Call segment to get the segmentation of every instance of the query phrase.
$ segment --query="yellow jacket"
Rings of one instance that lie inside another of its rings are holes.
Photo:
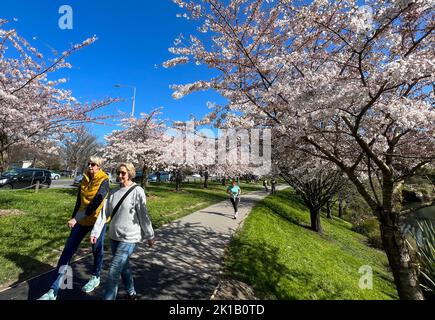
[[[97,193],[101,186],[104,181],[110,179],[107,175],[103,170],[99,170],[92,179],[85,173],[81,182],[80,189],[80,211],[85,211],[88,206],[97,194]],[[108,193],[107,192],[99,205],[96,210],[86,217],[77,222],[81,225],[86,226],[93,226],[103,206],[105,198],[106,200]]]

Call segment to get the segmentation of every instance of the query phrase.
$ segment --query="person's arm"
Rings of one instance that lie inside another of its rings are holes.
[[[86,217],[92,215],[101,204],[106,197],[109,192],[110,188],[110,184],[108,179],[106,179],[101,185],[97,193],[90,203],[87,207],[85,213]]]
[[[81,203],[81,190],[80,186],[78,190],[77,197],[75,207],[72,214],[71,219],[75,217],[80,207]]]
[[[142,235],[144,239],[148,240],[148,245],[153,245],[149,242],[153,243],[154,237],[154,232],[150,218],[147,210],[146,201],[146,196],[144,190],[140,187],[136,187],[136,210],[142,231]]]
[[[92,238],[96,238],[94,240],[98,239],[100,237],[101,233],[109,215],[110,215],[110,211],[109,208],[110,204],[108,199],[106,199],[104,203],[103,207],[99,215],[98,216],[96,221],[90,234],[91,242],[92,244],[96,243],[96,241],[92,242]]]

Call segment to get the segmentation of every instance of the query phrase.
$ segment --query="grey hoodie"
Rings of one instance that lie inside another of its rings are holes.
[[[150,218],[147,211],[146,202],[146,196],[143,188],[138,185],[124,200],[110,223],[109,232],[109,237],[114,240],[130,243],[136,243],[145,240],[149,240],[154,238],[154,232]],[[109,194],[105,202],[102,210],[91,232],[91,236],[99,237],[102,229],[107,219],[111,214],[114,208],[123,196],[134,184],[128,187],[123,187],[112,190]]]

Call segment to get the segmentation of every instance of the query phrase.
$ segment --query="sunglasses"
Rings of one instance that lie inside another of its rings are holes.
[[[88,167],[89,165],[93,167],[96,166],[97,166],[97,164],[92,162],[88,162]]]
[[[122,175],[123,176],[127,174],[127,172],[122,171],[118,171],[117,173],[118,175]]]

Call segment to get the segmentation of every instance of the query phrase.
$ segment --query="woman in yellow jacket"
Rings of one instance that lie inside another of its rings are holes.
[[[101,169],[103,160],[95,156],[90,158],[88,165],[88,171],[83,176],[74,211],[71,218],[68,222],[68,227],[72,230],[68,238],[58,263],[52,284],[50,290],[38,300],[56,300],[59,290],[62,289],[62,285],[67,274],[69,264],[84,237],[92,230],[95,222],[103,206],[104,201],[109,193],[110,185],[109,178],[105,172]],[[81,290],[85,292],[92,292],[100,283],[100,273],[103,261],[103,257],[104,231],[96,243],[92,245],[92,249],[94,257],[94,264],[91,278],[88,282]]]

